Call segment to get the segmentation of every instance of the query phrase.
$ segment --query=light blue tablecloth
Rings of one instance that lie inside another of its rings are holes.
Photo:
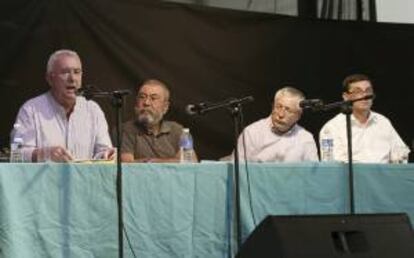
[[[0,257],[39,258],[51,257],[55,258],[84,257],[115,258],[118,254],[117,211],[115,187],[116,166],[104,164],[4,164],[0,165]],[[235,246],[233,202],[232,165],[227,163],[207,163],[203,164],[132,164],[123,166],[123,187],[124,224],[134,251],[139,258],[166,258],[174,257],[225,258]],[[303,163],[299,164],[248,164],[247,171],[243,163],[241,171],[241,219],[243,240],[264,217],[270,214],[280,215],[349,213],[349,197],[346,165],[336,164]],[[355,207],[357,213],[406,212],[414,221],[414,165],[355,165]],[[133,257],[124,237],[124,257]]]

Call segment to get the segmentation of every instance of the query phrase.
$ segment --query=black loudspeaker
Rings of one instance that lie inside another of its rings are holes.
[[[406,214],[366,214],[362,215],[322,215],[300,216],[267,216],[252,233],[241,247],[236,257],[241,258],[331,258],[339,257],[344,258],[414,258],[414,236],[409,219]]]

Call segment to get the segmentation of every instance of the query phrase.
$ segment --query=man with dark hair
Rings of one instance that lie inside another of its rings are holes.
[[[351,120],[353,155],[353,161],[365,163],[377,163],[400,162],[406,161],[410,151],[393,127],[390,121],[384,116],[371,110],[373,103],[373,99],[368,99],[359,101],[353,103],[352,110]],[[334,160],[346,162],[348,158],[346,126],[346,116],[343,114],[338,114],[324,125],[320,132],[320,140],[322,135],[329,134],[333,139],[333,150]],[[344,100],[349,100],[361,98],[365,96],[374,94],[373,86],[369,77],[363,74],[354,74],[345,78],[343,82],[343,93],[342,95]]]
[[[286,162],[309,161],[318,161],[318,157],[316,144],[312,134],[297,124],[302,114],[302,110],[298,103],[305,98],[302,92],[292,87],[284,87],[275,93],[273,107],[271,114],[267,117],[255,122],[244,129],[238,140],[238,150],[240,158],[255,162]]]
[[[164,116],[168,111],[170,103],[170,93],[166,84],[158,80],[152,79],[145,81],[139,88],[136,98],[135,111],[135,119],[129,121],[124,124],[121,151],[121,158],[123,162],[178,162],[180,157],[179,146],[180,137],[183,129],[182,125],[172,121],[164,121]]]

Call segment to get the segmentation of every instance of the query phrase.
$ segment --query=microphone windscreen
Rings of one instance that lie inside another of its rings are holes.
[[[376,95],[375,94],[371,94],[366,96],[363,98],[367,100],[370,99],[375,99]]]
[[[319,107],[323,105],[323,101],[320,99],[304,99],[299,102],[299,107],[303,109]]]
[[[76,89],[75,94],[77,96],[83,96],[84,92],[84,88],[81,87],[81,88]]]
[[[186,106],[185,110],[188,115],[193,115],[197,113],[195,110],[195,105],[191,104],[190,104]]]

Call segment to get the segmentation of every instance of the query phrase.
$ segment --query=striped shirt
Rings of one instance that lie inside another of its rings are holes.
[[[70,153],[74,159],[91,159],[102,154],[105,151],[112,146],[108,130],[108,126],[103,112],[96,102],[87,100],[83,97],[77,97],[73,111],[68,119],[64,108],[56,102],[50,92],[45,93],[29,100],[21,107],[17,116],[16,123],[20,124],[20,134],[22,135],[24,146],[23,157],[25,161],[31,161],[32,153],[35,148],[58,146],[66,148]]]

